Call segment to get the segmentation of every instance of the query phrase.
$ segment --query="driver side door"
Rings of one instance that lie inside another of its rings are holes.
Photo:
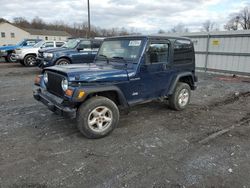
[[[145,64],[141,66],[140,72],[139,75],[143,91],[141,95],[144,99],[148,100],[160,97],[162,96],[166,88],[169,87],[170,79],[169,59],[170,49],[170,42],[167,40],[156,40],[154,41],[150,41],[150,42],[147,49],[145,57],[146,57]]]
[[[75,52],[74,53],[73,55],[72,53],[72,59],[73,63],[90,63],[92,62],[91,45],[91,41],[89,40],[84,40],[80,42],[77,47]]]

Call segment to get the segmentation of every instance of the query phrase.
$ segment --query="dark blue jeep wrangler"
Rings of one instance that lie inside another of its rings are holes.
[[[37,63],[40,68],[49,67],[49,66],[58,65],[72,64],[83,63],[92,63],[94,59],[103,40],[97,39],[70,39],[67,43],[60,48],[48,49],[43,49],[39,50],[37,59]]]
[[[43,103],[52,111],[61,115],[72,118],[77,118],[77,125],[82,134],[89,138],[99,138],[107,135],[116,127],[119,121],[119,109],[130,107],[134,105],[158,99],[163,100],[168,99],[171,108],[177,110],[182,110],[189,104],[191,93],[196,87],[197,78],[195,75],[195,58],[193,44],[189,39],[163,36],[128,36],[124,37],[117,37],[105,39],[93,63],[91,64],[74,65],[56,66],[44,69],[43,74],[36,77],[35,81],[34,98]]]

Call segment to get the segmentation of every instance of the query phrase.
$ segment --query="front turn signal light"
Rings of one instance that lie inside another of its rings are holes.
[[[35,78],[34,82],[36,85],[40,85],[41,78],[38,74]]]
[[[68,88],[65,92],[66,95],[70,97],[73,95],[73,90],[69,89]]]
[[[77,99],[81,99],[85,94],[85,92],[81,90],[81,91],[78,92],[78,94]]]

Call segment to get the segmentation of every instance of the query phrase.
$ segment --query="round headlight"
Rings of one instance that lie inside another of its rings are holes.
[[[61,83],[61,86],[64,91],[66,91],[68,88],[68,80],[67,79],[63,79]]]
[[[48,82],[48,75],[46,71],[43,75],[44,82],[47,84]]]

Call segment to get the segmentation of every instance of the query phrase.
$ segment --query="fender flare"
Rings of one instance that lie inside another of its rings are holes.
[[[191,78],[191,83],[192,81],[191,85],[192,83],[191,87],[195,86],[194,85],[195,80],[194,75],[190,72],[182,72],[184,73],[180,73],[176,75],[177,76],[173,78],[172,83],[169,88],[169,92],[166,94],[171,95],[174,93],[175,88],[177,84],[180,79],[180,78],[188,76],[192,77]]]
[[[87,97],[92,94],[103,92],[116,92],[118,97],[118,99],[122,107],[127,108],[128,106],[127,100],[126,99],[124,95],[120,89],[118,87],[114,86],[99,86],[95,87],[79,87],[75,93],[73,97],[74,101],[75,99],[76,101],[74,102],[84,102]],[[82,91],[86,92],[86,96],[82,99],[80,100],[76,100],[77,98],[77,95],[79,90],[84,90]]]

